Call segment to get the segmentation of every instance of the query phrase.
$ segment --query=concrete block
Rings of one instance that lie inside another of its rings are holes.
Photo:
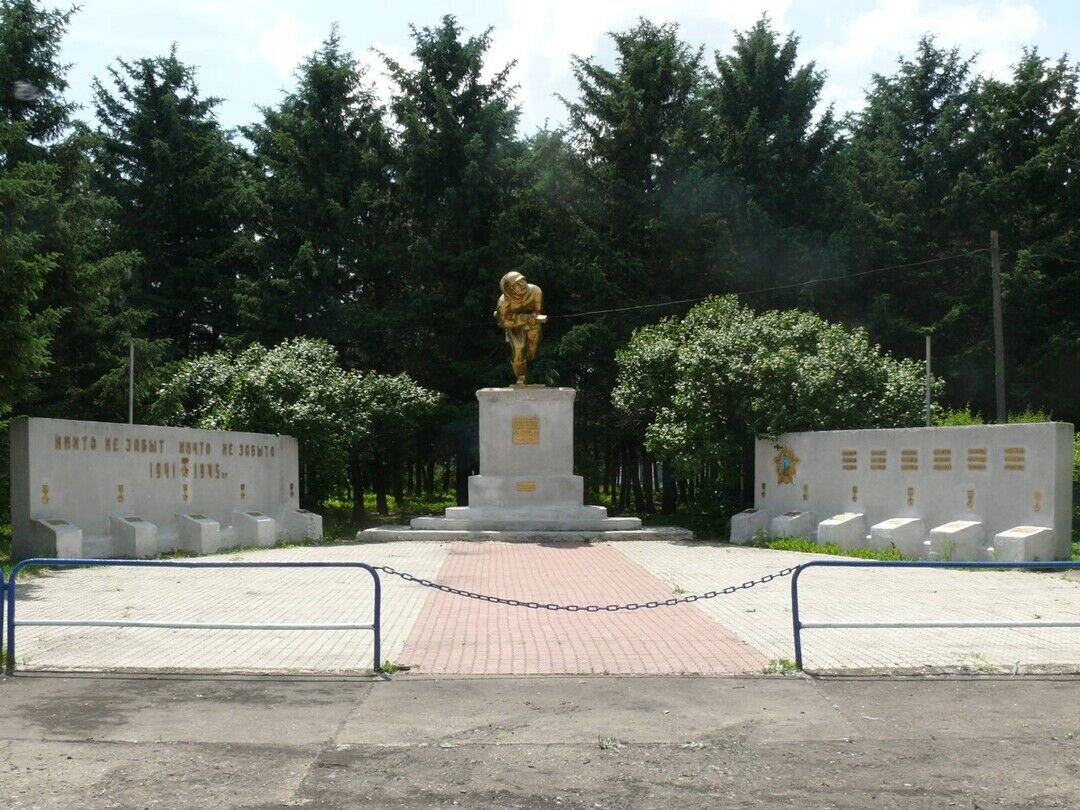
[[[749,508],[733,515],[731,519],[730,542],[734,544],[745,544],[752,541],[757,537],[763,535],[767,536],[770,523],[769,514],[763,510],[755,508]]]
[[[892,518],[873,525],[870,531],[870,548],[881,551],[896,548],[902,555],[917,559],[924,559],[927,555],[926,541],[927,533],[924,522],[918,518]]]
[[[159,552],[158,535],[158,526],[137,515],[127,514],[115,514],[110,516],[110,534],[113,539],[113,551],[118,557],[134,559],[155,557]]]
[[[804,537],[811,538],[815,537],[816,525],[816,519],[813,512],[799,511],[788,511],[771,519],[770,525],[770,535],[777,538],[784,537]]]
[[[818,527],[817,538],[817,543],[835,543],[846,551],[867,547],[867,523],[864,513],[842,513],[833,516],[821,522]]]
[[[215,553],[221,549],[221,532],[219,522],[210,518],[204,514],[192,512],[177,514],[178,531],[177,548],[202,555]]]
[[[282,536],[287,539],[300,540],[317,540],[323,538],[323,523],[322,516],[307,510],[297,509],[285,509],[282,516]]]
[[[46,557],[79,558],[83,557],[83,534],[81,528],[62,519],[55,518],[31,520],[31,553],[25,556]]]
[[[991,558],[987,548],[984,525],[980,522],[957,520],[933,528],[930,533],[929,544],[929,559],[956,561],[983,560]]]
[[[265,547],[272,547],[276,541],[276,522],[273,518],[256,511],[242,511],[238,510],[233,512],[234,541],[237,545]]]
[[[994,551],[993,560],[1007,562],[1044,561],[1055,559],[1055,539],[1053,530],[1047,527],[1029,526],[1019,526],[996,534],[993,547]]]

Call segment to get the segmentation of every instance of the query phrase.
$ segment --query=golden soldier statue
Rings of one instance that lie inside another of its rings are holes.
[[[512,350],[511,363],[518,385],[525,385],[527,363],[535,358],[541,338],[541,325],[547,321],[547,316],[541,313],[542,293],[539,287],[529,283],[520,272],[512,271],[504,275],[500,282],[501,294],[494,314],[499,326],[505,330],[505,337]]]

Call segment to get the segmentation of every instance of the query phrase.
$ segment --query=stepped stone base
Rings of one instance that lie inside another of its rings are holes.
[[[412,540],[453,542],[458,541],[483,541],[537,543],[570,543],[645,540],[675,542],[686,542],[694,539],[693,533],[686,529],[675,527],[652,527],[622,530],[534,530],[524,529],[519,525],[515,530],[482,530],[463,528],[435,529],[420,529],[402,525],[387,525],[358,532],[356,538],[358,542],[378,542]],[[444,520],[444,523],[459,523],[459,521]]]

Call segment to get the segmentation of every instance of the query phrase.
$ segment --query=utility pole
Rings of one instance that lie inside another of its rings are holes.
[[[133,424],[134,381],[134,342],[130,340],[129,345],[129,424]]]
[[[992,279],[994,344],[995,350],[995,394],[997,423],[1003,423],[1007,422],[1005,391],[1004,346],[999,247],[997,230],[990,230],[990,244]]]
[[[931,362],[931,338],[930,334],[926,334],[925,339],[925,422],[927,427],[931,427],[931,389],[932,385]]]

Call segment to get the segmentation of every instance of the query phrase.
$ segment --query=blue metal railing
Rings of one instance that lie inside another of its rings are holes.
[[[6,625],[4,618],[5,603],[7,602],[7,596],[6,585],[2,568],[0,568],[0,649],[3,649],[4,629]]]
[[[802,629],[885,629],[974,628],[1007,628],[1080,627],[1080,622],[1021,621],[957,622],[889,622],[885,623],[861,622],[802,622],[800,618],[798,595],[798,582],[803,570],[813,567],[918,568],[987,569],[1032,569],[1045,570],[1080,569],[1080,561],[1014,562],[979,561],[890,561],[842,559],[830,560],[818,559],[799,565],[793,573],[791,583],[792,615],[796,668],[801,671],[803,667],[801,633]]]
[[[6,591],[7,673],[13,674],[15,658],[15,626],[20,625],[45,626],[136,627],[149,628],[262,630],[371,630],[373,634],[374,671],[381,671],[381,583],[377,571],[367,563],[336,561],[191,561],[179,560],[31,558],[21,561],[12,568]],[[206,568],[350,568],[363,569],[371,575],[374,585],[374,601],[373,620],[371,624],[322,624],[212,623],[106,620],[78,620],[48,619],[16,620],[16,581],[18,573],[27,566],[101,566],[183,568],[191,569]],[[0,606],[0,623],[3,623],[3,608]],[[0,574],[0,589],[4,585]]]

